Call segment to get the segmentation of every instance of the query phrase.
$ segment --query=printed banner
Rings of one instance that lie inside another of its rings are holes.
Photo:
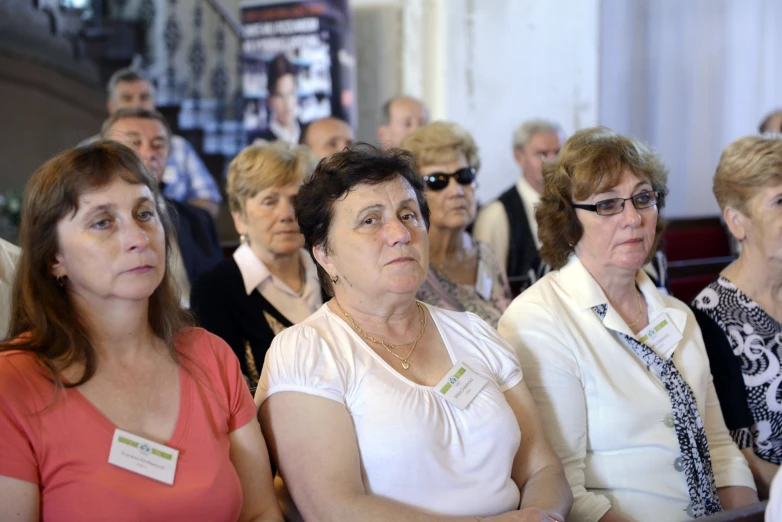
[[[295,0],[297,1],[251,2],[242,4],[243,44],[243,89],[245,100],[244,127],[250,143],[259,139],[270,141],[280,139],[298,144],[306,124],[322,117],[332,116],[340,118],[355,126],[356,114],[355,99],[355,60],[348,0]]]

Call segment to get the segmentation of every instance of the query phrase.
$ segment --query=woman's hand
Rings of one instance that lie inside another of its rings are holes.
[[[521,495],[521,513],[527,508],[540,511],[542,513],[553,513],[556,518],[551,520],[563,520],[570,512],[573,502],[573,495],[560,460],[548,442],[543,429],[543,423],[525,383],[523,381],[505,393],[506,400],[516,416],[522,435],[522,439],[514,461],[511,477],[519,488]],[[549,518],[523,518],[519,520],[549,520]]]
[[[478,519],[484,522],[565,522],[563,518],[558,514],[535,507],[528,507],[519,510],[505,513],[497,516]]]

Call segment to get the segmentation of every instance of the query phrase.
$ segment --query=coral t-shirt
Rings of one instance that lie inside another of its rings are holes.
[[[166,444],[180,452],[172,486],[107,463],[115,426],[76,389],[64,389],[57,394],[45,370],[30,353],[15,351],[0,353],[0,475],[39,484],[41,498],[41,517],[48,522],[83,521],[236,521],[243,506],[241,484],[229,457],[229,434],[255,418],[255,405],[241,374],[239,362],[223,340],[201,329],[189,329],[178,336],[175,344],[180,354],[180,410],[174,433]]]

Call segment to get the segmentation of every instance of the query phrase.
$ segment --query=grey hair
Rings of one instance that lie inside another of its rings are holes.
[[[552,121],[541,119],[533,119],[525,122],[520,125],[515,132],[513,138],[513,149],[519,149],[524,147],[534,135],[542,132],[558,134],[562,138],[564,138],[564,133],[560,125]]]
[[[110,78],[107,85],[107,96],[112,100],[118,84],[123,83],[130,83],[140,81],[148,81],[151,85],[151,80],[140,70],[133,68],[123,68],[114,72]]]

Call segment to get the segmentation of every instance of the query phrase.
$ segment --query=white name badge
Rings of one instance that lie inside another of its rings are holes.
[[[487,380],[479,376],[462,363],[457,363],[435,387],[436,393],[452,404],[461,409],[465,409],[472,401],[486,384]]]
[[[475,287],[479,296],[486,301],[490,301],[491,299],[493,284],[492,278],[485,263],[481,260],[479,261],[478,270]]]
[[[645,344],[657,352],[663,359],[668,359],[670,355],[683,337],[666,313],[663,313],[650,322],[649,326],[639,333],[638,341]]]
[[[173,485],[177,464],[179,451],[169,447],[116,428],[114,433],[109,456],[109,463],[127,470],[164,483],[169,485]]]

